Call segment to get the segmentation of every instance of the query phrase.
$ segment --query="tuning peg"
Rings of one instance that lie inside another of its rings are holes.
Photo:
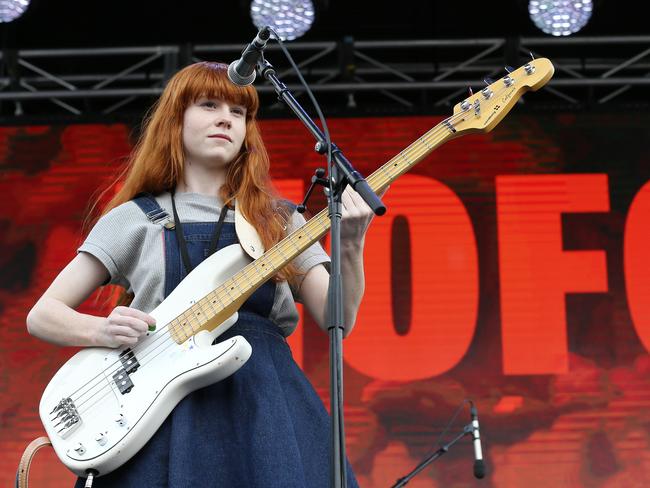
[[[532,52],[533,51],[529,51],[529,53],[531,57],[532,60],[535,60],[535,58]]]
[[[512,66],[506,65],[504,68],[507,73],[510,74],[513,70],[514,72],[514,68]]]
[[[469,96],[471,96],[469,97],[473,96],[473,91],[471,87],[468,87]]]
[[[492,78],[486,76],[483,80],[486,85],[489,85],[495,82],[494,81]]]

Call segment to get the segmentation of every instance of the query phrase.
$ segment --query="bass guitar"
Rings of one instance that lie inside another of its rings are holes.
[[[44,391],[39,408],[41,420],[59,458],[75,474],[82,476],[107,474],[126,462],[148,441],[179,401],[190,392],[220,380],[237,371],[251,355],[251,347],[243,337],[237,336],[213,345],[214,340],[237,321],[237,310],[252,293],[298,255],[322,237],[329,229],[330,222],[326,208],[256,259],[252,261],[238,244],[227,247],[209,257],[193,270],[151,314],[160,326],[142,338],[135,346],[120,349],[88,348],[77,353],[56,373]],[[367,180],[373,191],[380,192],[442,144],[467,133],[491,131],[526,91],[539,89],[553,76],[554,68],[548,59],[540,58],[529,62],[456,105],[451,116],[442,121],[374,172]]]

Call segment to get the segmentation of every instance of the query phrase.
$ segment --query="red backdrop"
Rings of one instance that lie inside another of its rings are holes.
[[[629,487],[650,485],[650,356],[650,284],[645,247],[650,237],[650,196],[647,141],[650,118],[642,115],[580,114],[509,115],[492,133],[468,136],[448,143],[392,185],[385,199],[389,212],[373,222],[365,247],[367,290],[353,335],[344,342],[347,449],[362,487],[388,487],[436,447],[437,437],[463,398],[474,398],[480,414],[489,475],[481,482],[472,479],[472,447],[466,438],[408,486],[581,487]],[[129,128],[121,124],[0,128],[1,243],[0,314],[0,483],[10,485],[24,445],[43,432],[36,412],[41,392],[54,371],[75,351],[41,343],[25,332],[27,311],[77,249],[88,201],[109,181],[129,148]],[[437,117],[331,119],[333,138],[360,170],[367,175],[441,120]],[[312,150],[310,136],[294,121],[263,121],[263,132],[272,157],[274,180],[289,199],[300,200],[315,166],[325,164]],[[290,343],[296,357],[327,404],[328,380],[327,339],[306,316]],[[70,486],[72,478],[51,453],[37,455],[33,473],[33,486]],[[90,300],[83,310],[100,314],[100,303]],[[451,431],[461,429],[469,416],[463,412]],[[310,206],[316,210],[324,203],[319,195]]]

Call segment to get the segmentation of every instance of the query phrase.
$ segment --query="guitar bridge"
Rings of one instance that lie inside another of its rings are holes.
[[[54,408],[50,413],[50,421],[57,433],[63,438],[65,438],[77,428],[82,422],[75,405],[71,398],[63,398]]]

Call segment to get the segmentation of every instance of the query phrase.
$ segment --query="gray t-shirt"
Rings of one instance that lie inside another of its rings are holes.
[[[164,299],[165,266],[163,225],[151,223],[135,202],[129,201],[115,208],[100,218],[78,250],[95,256],[109,271],[111,284],[119,285],[135,295],[130,307],[149,313],[157,307]],[[176,208],[181,222],[215,222],[221,212],[222,202],[215,197],[194,193],[180,193],[175,195]],[[278,283],[273,304],[269,318],[284,331],[285,336],[291,334],[297,325],[298,315],[295,303],[297,297],[287,281]],[[297,278],[297,288],[306,271],[319,264],[329,263],[330,259],[319,243],[315,243],[293,261],[300,274]],[[306,222],[301,214],[294,212],[288,223],[288,233],[300,227]],[[168,192],[156,196],[158,204],[171,215],[171,197]],[[225,222],[234,222],[234,211],[228,210]]]

